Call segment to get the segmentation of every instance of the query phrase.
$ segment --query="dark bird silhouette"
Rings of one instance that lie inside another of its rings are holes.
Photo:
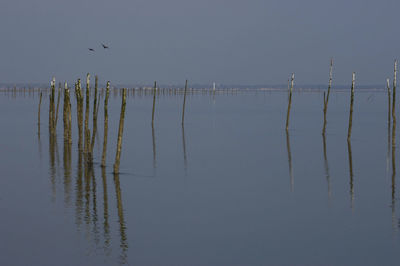
[[[101,44],[104,49],[108,49],[110,47],[102,43]]]
[[[92,48],[88,48],[90,52],[91,51],[93,52],[96,51]]]

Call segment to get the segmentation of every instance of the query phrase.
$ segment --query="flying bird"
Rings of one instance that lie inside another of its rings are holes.
[[[92,48],[88,48],[88,50],[93,52],[96,51]]]
[[[110,47],[102,43],[101,44],[104,49],[108,49]]]

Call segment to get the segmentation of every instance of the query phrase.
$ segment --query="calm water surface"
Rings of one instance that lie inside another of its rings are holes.
[[[383,91],[356,91],[353,122],[353,134],[350,144],[346,141],[350,96],[349,92],[338,91],[331,94],[326,138],[321,137],[323,92],[294,92],[289,135],[284,131],[288,96],[286,91],[249,91],[244,92],[208,94],[197,93],[188,95],[185,128],[180,123],[183,95],[157,95],[155,126],[151,128],[152,95],[129,94],[127,100],[120,170],[120,174],[113,175],[121,101],[120,95],[112,91],[110,96],[108,139],[106,169],[100,166],[103,141],[103,96],[101,100],[92,168],[80,161],[75,95],[71,92],[72,110],[72,143],[64,142],[62,114],[58,120],[56,139],[52,140],[49,135],[48,120],[49,101],[47,93],[43,95],[40,129],[38,134],[38,94],[0,92],[0,211],[0,265],[315,265],[398,265],[400,258],[400,206],[398,199],[396,167],[398,163],[397,146],[391,143],[392,129],[388,127],[387,94]]]

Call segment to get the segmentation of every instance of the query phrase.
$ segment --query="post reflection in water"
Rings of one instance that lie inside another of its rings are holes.
[[[104,250],[105,254],[109,255],[110,251],[110,245],[111,241],[109,220],[108,207],[108,200],[107,183],[105,167],[102,167],[101,170],[103,185],[103,220],[104,218],[103,227],[104,246]]]
[[[350,193],[351,205],[351,209],[354,210],[354,194],[353,171],[352,155],[351,142],[349,138],[347,141],[348,146],[348,150],[349,168],[349,174],[350,182],[349,180],[350,188]]]
[[[391,145],[391,128],[390,119],[388,124],[387,141],[387,153],[386,164],[387,162],[386,168],[387,176],[389,176],[390,165],[390,161]]]
[[[185,134],[184,125],[182,125],[182,139],[183,153],[184,165],[185,175],[187,175],[187,160],[186,145]]]
[[[156,148],[155,131],[153,124],[152,126],[152,143],[153,159],[153,169],[155,170],[157,168],[156,155]]]
[[[121,252],[120,257],[121,261],[119,261],[123,264],[126,263],[127,259],[127,253],[128,247],[126,230],[126,226],[124,218],[124,213],[122,205],[122,195],[120,186],[119,173],[114,172],[114,181],[116,193],[117,202],[118,218],[119,222],[120,238],[120,244]]]
[[[327,182],[328,190],[328,197],[331,198],[331,187],[330,180],[329,165],[327,155],[326,137],[326,135],[324,134],[322,134],[323,142],[323,148],[324,162],[325,174]]]
[[[290,185],[290,191],[293,192],[294,190],[294,179],[292,165],[292,159],[290,145],[290,138],[288,130],[286,130],[286,142],[287,146],[288,160],[289,167]]]

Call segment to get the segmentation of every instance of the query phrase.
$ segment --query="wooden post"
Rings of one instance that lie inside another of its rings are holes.
[[[323,108],[324,118],[322,134],[325,134],[326,132],[326,126],[327,122],[326,118],[327,112],[328,104],[330,93],[331,88],[332,84],[332,80],[333,74],[332,75],[333,69],[333,58],[331,58],[330,64],[329,81],[328,89],[326,97],[324,92],[324,110]]]
[[[393,121],[395,118],[395,107],[396,95],[397,79],[397,60],[395,60],[394,65],[394,74],[393,85],[393,89],[392,106],[392,115]]]
[[[77,109],[77,113],[78,133],[78,148],[80,153],[80,155],[83,150],[82,146],[83,132],[83,97],[81,91],[81,83],[80,79],[77,80],[75,91],[76,91]]]
[[[390,128],[391,120],[391,96],[390,81],[388,78],[386,81],[388,96],[388,124]]]
[[[98,78],[96,74],[95,79],[95,90],[94,94],[93,113],[93,122],[92,126],[93,126],[92,134],[92,138],[90,144],[90,152],[91,158],[92,160],[92,156],[95,142],[95,138],[97,131],[97,112],[98,108],[97,105],[98,83]]]
[[[153,97],[153,101],[152,116],[152,126],[154,126],[154,120],[155,110],[156,94],[157,87],[157,83],[155,80],[154,84]]]
[[[102,159],[101,166],[104,167],[105,167],[106,163],[106,152],[107,146],[108,128],[108,107],[109,91],[110,83],[108,80],[106,87],[106,94],[104,104],[104,135],[103,146]]]
[[[55,77],[53,77],[51,81],[51,92],[50,96],[49,113],[49,128],[52,135],[54,132],[55,114],[55,108],[54,104],[55,94]]]
[[[397,86],[397,67],[398,63],[397,58],[394,62],[394,75],[393,84],[393,88],[394,90]]]
[[[188,81],[187,79],[185,83],[184,98],[183,104],[182,115],[182,119],[181,123],[183,127],[184,124],[184,120],[185,110],[186,101],[186,97],[187,89]]]
[[[350,140],[352,131],[352,117],[353,113],[354,95],[355,77],[355,72],[353,72],[352,77],[351,95],[350,107],[349,120],[348,131],[348,135],[347,137],[348,141]]]
[[[292,73],[291,78],[291,85],[289,93],[289,97],[287,113],[286,124],[286,131],[288,131],[289,125],[290,114],[291,106],[292,94],[294,83],[294,73]]]
[[[57,125],[58,118],[59,108],[60,99],[61,91],[61,87],[59,87],[58,92],[57,103],[56,112],[56,116],[54,126],[56,129]]]
[[[114,167],[114,173],[118,174],[119,172],[120,158],[122,146],[122,139],[124,123],[125,110],[126,104],[126,90],[125,88],[123,89],[122,100],[121,109],[119,127],[117,143],[117,147],[115,160]]]
[[[87,154],[89,149],[90,133],[89,124],[89,120],[90,102],[90,88],[89,90],[90,82],[90,75],[88,72],[86,79],[86,99],[85,114],[84,131],[85,137],[84,146],[84,150],[85,154]]]

